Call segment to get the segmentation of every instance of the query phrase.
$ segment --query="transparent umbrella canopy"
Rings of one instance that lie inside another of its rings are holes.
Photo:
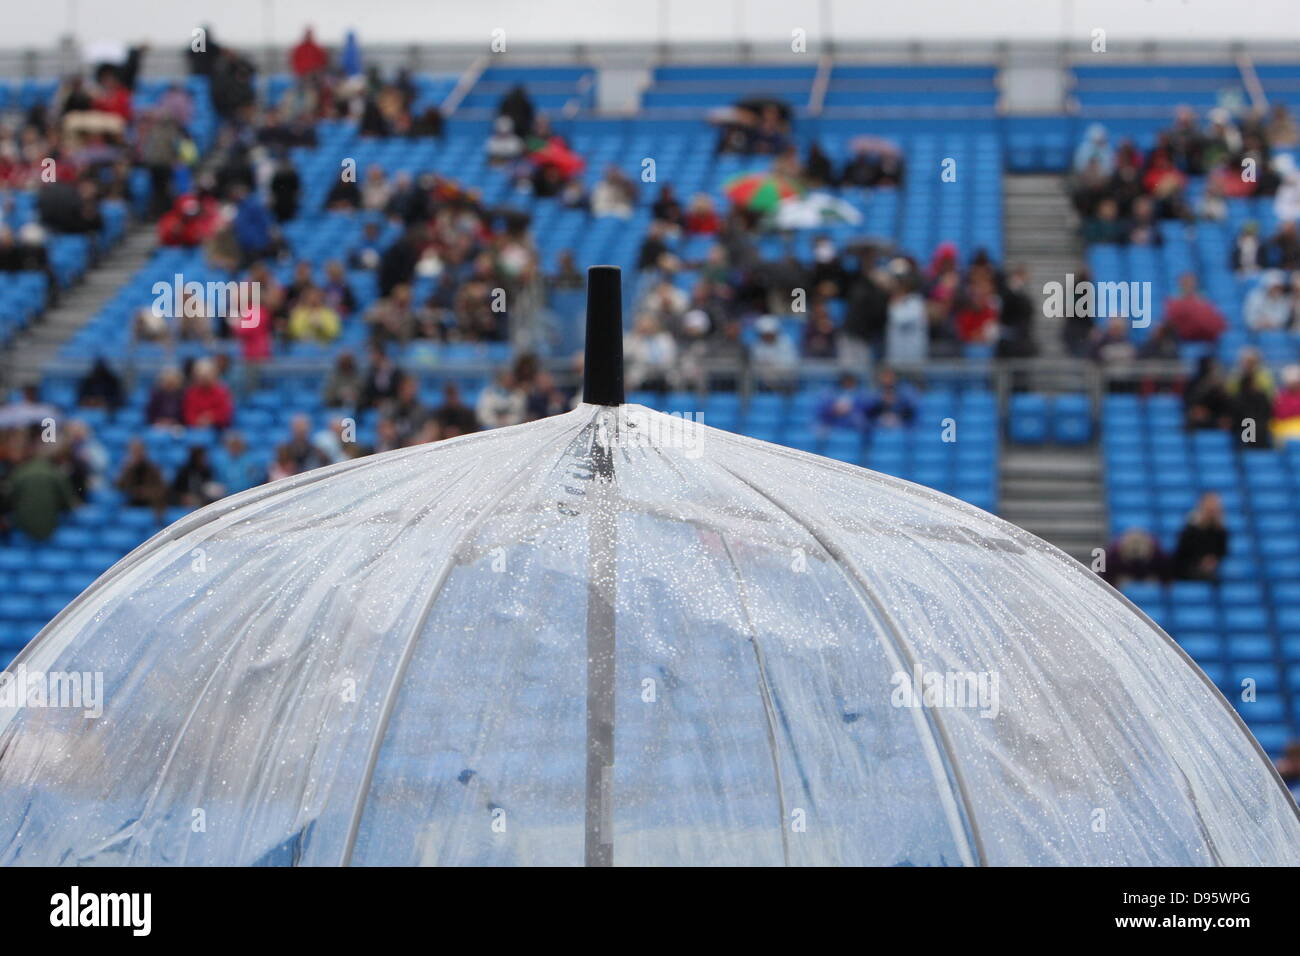
[[[1288,864],[1300,858],[1297,810],[1260,748],[1213,685],[1160,629],[1087,570],[1040,540],[982,511],[914,484],[622,404],[616,269],[591,273],[587,403],[559,417],[345,463],[259,488],[198,511],[139,547],[58,616],[16,660],[12,672],[103,674],[103,716],[63,707],[0,708],[0,864],[597,865],[620,864]]]

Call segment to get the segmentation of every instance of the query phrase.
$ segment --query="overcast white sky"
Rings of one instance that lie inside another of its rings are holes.
[[[0,47],[47,46],[69,32],[82,42],[147,40],[162,47],[187,43],[191,28],[210,22],[218,39],[238,43],[296,40],[304,24],[313,23],[322,41],[336,43],[348,28],[358,29],[361,40],[426,43],[486,40],[493,28],[504,28],[509,42],[598,42],[602,40],[729,40],[788,42],[792,27],[804,27],[813,46],[827,16],[834,35],[844,38],[1003,38],[1086,37],[1094,27],[1107,29],[1108,39],[1141,38],[1223,40],[1300,38],[1300,0],[34,0],[0,0]]]

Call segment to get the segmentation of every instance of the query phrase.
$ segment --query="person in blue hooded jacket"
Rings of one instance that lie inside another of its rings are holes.
[[[843,373],[835,387],[829,389],[817,406],[816,417],[819,428],[824,431],[834,428],[861,431],[866,426],[865,407],[865,398],[857,377],[850,373]]]
[[[270,214],[259,196],[254,192],[241,188],[235,193],[236,213],[233,224],[233,230],[246,262],[252,261],[265,255],[272,245],[272,226]]]

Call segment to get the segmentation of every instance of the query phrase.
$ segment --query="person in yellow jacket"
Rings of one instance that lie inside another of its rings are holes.
[[[298,304],[291,311],[289,321],[289,336],[296,341],[311,341],[323,343],[331,342],[337,339],[341,330],[341,320],[338,314],[325,303],[324,292],[320,288],[313,286],[304,291]]]

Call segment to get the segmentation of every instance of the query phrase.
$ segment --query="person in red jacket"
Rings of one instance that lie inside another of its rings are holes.
[[[1169,300],[1165,309],[1165,321],[1173,330],[1178,339],[1183,342],[1216,342],[1227,328],[1227,323],[1222,313],[1207,299],[1198,292],[1196,276],[1191,273],[1184,273],[1179,278],[1180,295]]]
[[[971,344],[984,344],[992,342],[996,339],[1001,308],[1001,304],[992,277],[982,268],[972,270],[965,290],[958,296],[955,320],[957,334],[963,342]]]
[[[272,333],[270,313],[264,306],[259,304],[250,308],[240,315],[232,318],[230,322],[232,330],[240,343],[244,360],[250,362],[262,362],[270,359],[272,352]]]
[[[328,65],[328,55],[325,49],[315,42],[312,29],[308,27],[305,31],[303,38],[292,50],[290,60],[293,73],[301,79],[324,70]]]
[[[94,110],[115,115],[121,118],[124,123],[130,123],[132,116],[132,99],[130,90],[123,84],[115,72],[111,70],[103,70],[99,78],[100,92],[92,102]]]
[[[694,235],[714,235],[721,229],[721,222],[710,196],[702,193],[693,197],[684,219],[684,226],[686,233]]]
[[[233,401],[229,389],[218,379],[215,364],[209,359],[201,359],[194,364],[191,383],[185,393],[183,401],[183,422],[188,427],[209,427],[224,428],[229,426],[233,419]]]
[[[186,194],[177,198],[172,208],[162,215],[158,224],[158,238],[161,245],[192,247],[200,245],[220,227],[220,208],[212,198],[201,200],[192,194]]]

